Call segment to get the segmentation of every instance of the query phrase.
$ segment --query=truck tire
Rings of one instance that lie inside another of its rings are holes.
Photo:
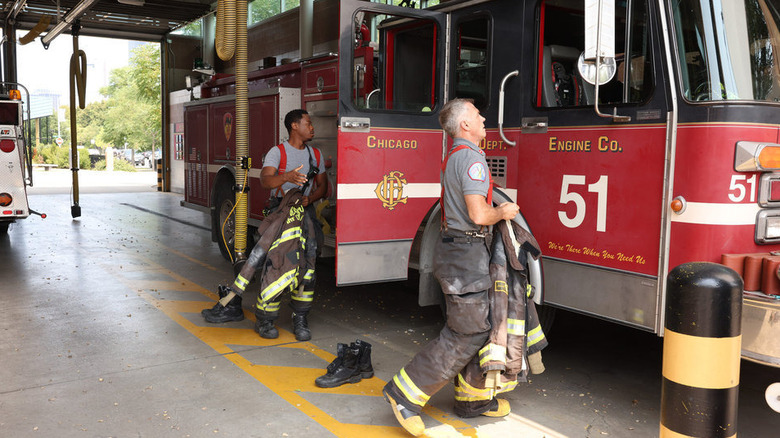
[[[224,258],[235,263],[234,257],[235,231],[235,212],[233,208],[235,204],[235,196],[231,184],[223,183],[217,186],[215,192],[215,207],[217,223],[217,242],[221,253]],[[247,257],[255,243],[256,228],[248,225],[247,230],[246,242],[247,246],[246,251]],[[229,219],[225,222],[229,214]]]
[[[215,203],[217,236],[217,242],[222,256],[227,260],[232,260],[233,256],[235,239],[235,212],[233,208],[235,204],[235,195],[230,185],[224,183],[217,185],[215,193]]]
[[[4,235],[7,234],[9,227],[10,223],[8,222],[0,222],[0,235]]]

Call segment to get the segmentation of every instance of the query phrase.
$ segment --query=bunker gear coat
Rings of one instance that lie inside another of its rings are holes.
[[[527,280],[526,251],[536,258],[541,254],[535,239],[517,224],[512,222],[513,230],[509,230],[504,220],[494,226],[491,248],[490,271],[492,285],[488,293],[490,300],[490,318],[491,330],[487,341],[476,356],[461,370],[455,381],[455,412],[462,417],[476,416],[483,412],[495,394],[511,391],[520,382],[526,382],[529,368],[527,362],[527,356],[540,351],[548,344],[540,325],[534,302],[530,299],[531,291]],[[498,371],[500,375],[494,386],[486,386],[486,376],[490,370]],[[522,249],[518,254],[509,236],[509,232],[515,233]]]
[[[302,203],[303,195],[299,189],[291,189],[283,197],[278,208],[264,219],[258,228],[261,238],[252,251],[247,261],[235,280],[233,287],[244,291],[257,270],[261,270],[260,291],[255,312],[258,319],[275,320],[278,315],[281,294],[288,290],[292,292],[291,306],[295,312],[304,313],[311,309],[314,294],[316,251],[316,243],[314,225],[310,215],[306,214]]]

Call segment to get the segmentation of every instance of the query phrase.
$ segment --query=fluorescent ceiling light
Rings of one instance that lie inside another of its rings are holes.
[[[83,0],[69,11],[68,11],[60,22],[50,31],[44,36],[40,38],[44,48],[48,49],[50,42],[66,29],[74,20],[80,17],[91,8],[92,5],[98,1],[96,0]]]

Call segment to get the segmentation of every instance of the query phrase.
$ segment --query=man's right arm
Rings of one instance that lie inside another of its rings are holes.
[[[282,174],[277,174],[277,168],[270,166],[263,167],[261,171],[261,184],[264,189],[274,189],[279,187],[288,181],[301,187],[306,181],[306,175],[299,173],[303,166],[303,165],[297,167],[297,168]]]
[[[476,224],[486,226],[492,225],[504,219],[512,220],[519,213],[519,206],[511,202],[505,202],[495,207],[487,204],[485,196],[474,194],[466,194],[464,196],[469,216],[472,221]]]

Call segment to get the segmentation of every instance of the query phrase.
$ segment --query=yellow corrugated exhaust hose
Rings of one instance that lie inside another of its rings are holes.
[[[38,23],[26,34],[23,37],[19,38],[19,42],[21,45],[25,45],[29,43],[39,36],[43,31],[47,29],[50,23],[51,19],[51,15],[43,15],[40,19]]]
[[[236,161],[236,198],[234,251],[235,255],[234,265],[239,269],[241,264],[246,260],[247,240],[247,222],[248,214],[246,194],[249,168],[251,163],[248,154],[248,97],[247,74],[247,0],[219,0],[217,8],[217,22],[215,38],[215,45],[219,58],[228,62],[235,54],[235,81],[236,91],[235,95]]]
[[[236,0],[219,0],[217,8],[217,19],[215,39],[215,46],[217,54],[223,61],[228,61],[234,57],[236,46]]]
[[[73,51],[70,61],[70,124],[71,146],[71,164],[73,191],[73,204],[71,207],[71,214],[73,218],[81,217],[81,208],[79,204],[79,185],[78,174],[79,166],[77,144],[77,125],[76,102],[76,92],[78,92],[79,108],[84,109],[85,105],[86,82],[87,76],[87,61],[85,52],[79,49],[78,39],[80,27],[75,24],[72,29]]]

